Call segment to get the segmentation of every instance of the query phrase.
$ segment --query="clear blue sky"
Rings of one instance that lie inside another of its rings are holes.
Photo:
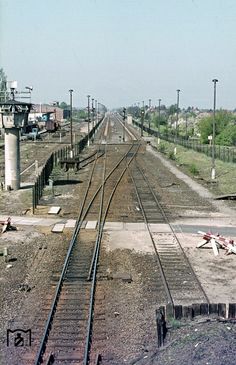
[[[86,105],[86,95],[90,94],[111,108],[130,104],[151,98],[154,104],[158,104],[158,98],[162,98],[164,104],[168,105],[176,103],[176,89],[181,89],[180,98],[180,107],[190,106],[213,107],[213,78],[218,78],[217,91],[217,107],[236,108],[236,0],[230,0],[66,0],[0,0],[0,40],[1,44],[0,67],[4,68],[9,80],[18,80],[19,88],[33,84],[33,102],[50,102],[56,100],[69,102],[69,89],[74,88],[74,105]]]

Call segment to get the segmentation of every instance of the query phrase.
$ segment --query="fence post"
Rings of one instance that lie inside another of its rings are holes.
[[[34,215],[35,211],[35,184],[32,189],[32,212]]]
[[[166,322],[164,313],[164,309],[165,308],[161,307],[157,310],[156,311],[156,315],[157,333],[158,343],[158,347],[160,347],[164,345],[164,340],[166,336],[167,330],[166,326]]]

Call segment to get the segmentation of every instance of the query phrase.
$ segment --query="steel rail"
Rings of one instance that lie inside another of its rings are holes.
[[[174,303],[173,299],[171,295],[169,287],[167,281],[161,262],[160,257],[156,248],[154,240],[149,226],[147,216],[144,209],[143,205],[138,192],[137,185],[135,181],[132,173],[130,168],[130,174],[135,190],[139,204],[143,217],[145,223],[150,237],[155,251],[158,264],[162,279],[162,280],[167,298],[167,302],[173,305]]]
[[[89,315],[88,319],[87,330],[84,357],[83,364],[87,365],[89,357],[91,341],[90,342],[91,336],[91,330],[93,314],[94,304],[95,291],[96,279],[96,274],[93,278],[92,285],[90,293]],[[102,214],[104,199],[105,180],[106,168],[106,159],[107,145],[106,147],[104,160],[103,181],[103,185],[101,191],[100,205],[98,221],[99,223],[98,230],[98,234],[96,238],[94,253],[93,251],[92,264],[96,259],[100,236],[100,229],[101,231],[100,223],[102,220]],[[90,266],[90,270],[88,271],[92,270],[91,264]]]
[[[119,118],[116,114],[115,116],[116,120],[122,125],[122,129],[124,127],[126,131],[131,137],[132,138],[134,139],[132,140],[138,140],[142,138],[140,137],[139,139],[130,131],[126,125],[124,126],[123,122],[119,119],[121,118],[119,114]]]
[[[81,207],[79,217],[76,223],[76,226],[73,233],[64,263],[62,270],[56,289],[55,293],[49,313],[40,345],[34,364],[38,365],[42,364],[43,360],[43,356],[46,348],[46,345],[51,327],[52,320],[56,311],[57,302],[58,302],[64,278],[69,262],[70,255],[74,246],[75,240],[80,229],[82,224],[82,220],[81,219],[83,210],[89,189],[97,160],[95,160],[91,172],[86,191]]]
[[[87,188],[80,210],[79,216],[76,222],[76,225],[74,230],[72,236],[67,253],[62,270],[56,289],[55,293],[49,313],[42,338],[39,349],[37,353],[34,365],[38,365],[42,364],[43,359],[43,355],[45,351],[48,338],[54,316],[59,298],[66,271],[69,263],[69,259],[71,255],[77,237],[82,225],[83,221],[89,210],[94,200],[101,189],[103,185],[102,183],[94,194],[84,212],[83,212],[89,189],[91,184],[92,178],[96,163],[97,159],[95,159],[88,183]],[[117,162],[115,166],[108,174],[105,178],[105,183],[111,175],[125,158],[134,146],[134,143],[128,150],[122,158]]]
[[[87,328],[86,344],[85,349],[83,365],[88,365],[90,360],[91,338],[92,334],[93,316],[94,303],[96,286],[96,280],[97,268],[99,257],[100,248],[103,234],[103,230],[112,199],[119,184],[126,171],[127,171],[130,164],[136,156],[140,147],[141,143],[139,143],[136,150],[133,155],[127,163],[125,167],[122,171],[111,193],[106,206],[104,213],[102,218],[102,212],[104,193],[104,189],[106,181],[104,179],[104,185],[101,199],[102,199],[101,205],[100,216],[101,220],[99,223],[99,229],[97,235],[94,252],[92,263],[88,280],[92,280],[92,283],[90,295],[90,299],[89,316]],[[100,359],[98,353],[97,357]]]
[[[137,161],[135,161],[138,169],[150,190],[155,201],[166,223],[170,228],[173,235],[183,255],[185,261],[189,267],[191,272],[201,291],[205,299],[208,304],[210,303],[209,299],[202,286],[190,262],[173,228],[171,223],[169,221],[165,212],[157,198],[155,193],[149,182],[148,178],[147,177],[139,165]],[[147,223],[147,226],[150,233],[150,235],[152,235],[150,230]],[[155,244],[153,239],[152,237],[152,241],[154,245],[155,246]],[[156,252],[156,247],[155,247],[154,247]]]

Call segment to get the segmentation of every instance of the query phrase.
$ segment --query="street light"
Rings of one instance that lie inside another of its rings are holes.
[[[73,156],[73,142],[72,127],[72,96],[73,90],[71,89],[69,90],[70,96],[70,132],[71,146],[71,150],[70,155],[71,153],[71,159]]]
[[[144,108],[142,108],[141,113],[141,137],[143,137],[143,131],[144,119],[144,115],[145,113]]]
[[[186,111],[185,118],[185,135],[187,141],[188,131],[188,114]]]
[[[126,108],[123,108],[123,142],[125,142],[125,126],[126,112]]]
[[[176,140],[178,136],[178,126],[179,112],[179,97],[180,89],[177,89],[177,108],[176,123]]]
[[[95,100],[95,109],[96,119],[96,123],[94,124],[97,124],[98,120],[98,111],[97,110],[98,106],[98,102],[99,101]]]
[[[216,122],[215,118],[216,104],[216,84],[218,81],[217,79],[213,79],[212,81],[214,84],[214,98],[213,115],[213,125],[212,142],[212,164],[211,177],[213,181],[215,178],[215,132]]]
[[[92,98],[92,128],[94,128],[94,98]]]
[[[90,129],[89,125],[90,121],[90,95],[87,96],[88,100],[88,140],[87,144],[89,147],[89,137]]]
[[[148,127],[149,133],[150,135],[150,131],[151,117],[151,113],[150,115],[151,111],[151,99],[149,99],[149,107],[148,122]]]
[[[158,145],[160,142],[160,113],[161,99],[158,99],[159,104],[158,111]]]

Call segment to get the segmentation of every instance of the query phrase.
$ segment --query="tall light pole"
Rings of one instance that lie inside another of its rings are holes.
[[[212,81],[214,84],[214,97],[213,114],[213,125],[212,142],[212,164],[211,177],[213,181],[215,178],[215,136],[216,122],[215,118],[216,106],[216,84],[218,81],[217,79],[213,79]]]
[[[94,98],[92,98],[92,128],[94,128]]]
[[[179,97],[180,89],[177,89],[177,107],[176,122],[176,140],[178,136],[178,126],[179,112]]]
[[[141,137],[143,137],[143,130],[144,120],[144,116],[145,112],[143,107],[141,110]]]
[[[89,140],[90,126],[89,127],[90,119],[90,95],[87,96],[88,100],[88,141],[87,145],[89,146]]]
[[[126,109],[124,106],[123,111],[123,142],[125,142],[125,127],[126,113]]]
[[[96,121],[96,125],[98,121],[98,109],[97,111],[98,106],[98,102],[99,101],[95,100],[95,107]]]
[[[160,113],[161,99],[158,99],[159,104],[158,107],[158,145],[160,142]]]
[[[73,141],[72,126],[72,96],[73,90],[71,89],[69,90],[70,96],[70,135],[71,153],[70,151],[71,155],[71,159],[73,156]]]
[[[185,118],[185,133],[186,139],[187,141],[188,129],[187,131],[188,127],[188,114],[186,111]]]
[[[151,117],[151,113],[150,115],[151,111],[151,99],[149,99],[149,111],[148,118],[148,122],[149,126],[148,124],[149,129],[149,133],[150,135],[150,131]]]

